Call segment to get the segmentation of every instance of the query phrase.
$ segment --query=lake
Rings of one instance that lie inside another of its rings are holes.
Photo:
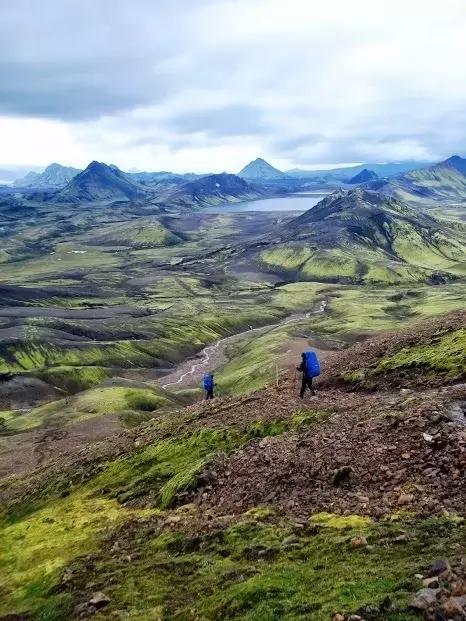
[[[227,212],[231,213],[248,212],[304,212],[316,205],[322,199],[330,193],[328,192],[302,192],[304,193],[294,194],[284,197],[279,197],[249,201],[238,203],[231,203],[208,207],[204,211],[208,213],[223,213]]]

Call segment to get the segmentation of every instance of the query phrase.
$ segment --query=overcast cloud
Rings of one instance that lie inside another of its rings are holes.
[[[127,168],[206,171],[237,170],[259,154],[282,168],[351,162],[396,160],[412,158],[430,160],[466,153],[466,13],[464,0],[355,0],[351,2],[299,0],[154,0],[0,0],[0,166],[48,164],[51,160],[82,167],[94,158]]]

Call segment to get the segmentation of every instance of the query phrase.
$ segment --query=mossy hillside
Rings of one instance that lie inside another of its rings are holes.
[[[394,260],[381,250],[361,247],[356,254],[352,248],[338,248],[312,251],[305,247],[294,247],[290,248],[268,250],[261,253],[261,259],[266,264],[278,269],[279,273],[294,275],[306,280],[334,283],[365,282],[371,284],[389,284],[420,283],[428,281],[431,276],[431,270],[421,264],[417,265]],[[438,259],[438,269],[444,259],[441,255],[436,255]],[[445,260],[445,266],[453,266],[453,261]]]
[[[88,242],[97,245],[105,245],[124,246],[135,249],[153,248],[176,245],[183,241],[180,237],[171,231],[155,218],[148,219],[141,218],[134,222],[129,222],[107,225],[100,228],[88,236]]]
[[[447,381],[460,380],[466,377],[466,329],[460,329],[441,335],[433,335],[430,342],[426,344],[414,344],[401,348],[396,352],[380,357],[377,362],[370,366],[353,369],[342,374],[342,378],[345,382],[367,388],[374,388],[380,378],[387,379],[394,376],[400,375],[404,378],[415,377],[419,381],[431,381],[436,380],[440,377]]]
[[[384,262],[372,262],[366,266],[367,271],[363,275],[362,280],[366,283],[371,284],[392,285],[396,285],[408,283],[423,283],[432,275],[425,270],[414,266],[394,262],[390,263]]]
[[[431,344],[408,347],[402,349],[394,355],[383,357],[372,372],[376,374],[415,368],[435,372],[444,373],[453,378],[465,377],[466,371],[466,329],[461,329],[433,339]]]
[[[67,242],[58,244],[49,253],[26,260],[8,264],[8,280],[18,283],[26,282],[39,284],[41,279],[47,277],[49,286],[53,281],[53,279],[68,271],[76,273],[81,270],[102,272],[109,269],[116,268],[121,265],[121,259],[115,254],[91,247],[76,245]]]
[[[142,343],[129,340],[103,343],[79,343],[66,346],[59,344],[48,344],[42,343],[39,336],[38,342],[24,341],[17,344],[10,344],[0,348],[0,370],[9,370],[16,372],[24,370],[29,371],[46,371],[48,367],[69,367],[73,366],[106,367],[120,367],[124,368],[132,366],[149,367],[158,365],[159,356],[164,350],[155,343],[150,341]]]
[[[464,228],[434,221],[430,218],[416,222],[416,214],[409,209],[397,208],[392,210],[387,202],[386,217],[380,221],[381,214],[375,214],[371,217],[360,209],[338,212],[327,218],[329,228],[323,228],[322,240],[312,228],[308,233],[308,239],[301,241],[307,234],[297,229],[296,234],[299,241],[280,243],[259,253],[259,262],[279,273],[299,278],[333,282],[379,282],[393,283],[428,282],[435,272],[442,271],[445,277],[465,274],[466,235]],[[329,236],[332,219],[337,223],[334,236]],[[375,265],[379,266],[377,272],[370,268]]]
[[[311,427],[326,419],[331,412],[316,410],[303,410],[292,413],[289,418],[270,421],[256,420],[242,427],[220,428],[205,428],[192,432],[183,432],[184,428],[199,417],[186,410],[181,410],[166,416],[162,416],[150,422],[151,431],[158,438],[146,446],[111,462],[96,460],[93,468],[77,469],[64,475],[52,475],[44,483],[5,509],[7,520],[16,520],[44,506],[50,500],[68,495],[76,488],[86,484],[86,489],[93,494],[109,494],[123,502],[149,494],[153,504],[159,504],[163,497],[167,501],[165,483],[172,492],[175,487],[179,491],[187,488],[195,482],[198,470],[219,455],[239,447],[253,440]],[[126,480],[126,489],[121,497],[121,487]],[[180,479],[185,482],[181,485],[176,484]],[[9,487],[7,480],[1,487]]]
[[[124,530],[119,541],[124,544],[119,556],[103,551],[97,558],[91,578],[112,598],[110,606],[97,614],[96,619],[112,618],[113,610],[125,610],[133,620],[145,621],[156,618],[186,620],[203,619],[215,621],[222,619],[242,620],[292,621],[307,618],[317,621],[328,621],[338,609],[350,613],[376,607],[378,618],[387,621],[406,621],[419,618],[409,609],[412,592],[421,586],[414,577],[437,558],[456,554],[465,536],[465,526],[445,518],[417,521],[375,523],[359,516],[319,515],[299,530],[283,518],[274,517],[273,507],[256,515],[246,514],[243,520],[226,527],[219,526],[208,535],[194,536],[189,530],[189,517],[180,512],[178,519],[185,519],[184,530],[157,532],[143,525],[128,535]],[[369,547],[354,548],[350,541],[362,535],[369,541]],[[128,565],[119,559],[131,550],[135,559]],[[401,533],[407,540],[401,544],[395,542]],[[86,569],[82,580],[90,579]],[[79,564],[73,567],[79,577]]]
[[[50,368],[36,372],[35,376],[69,394],[74,394],[94,387],[100,384],[111,376],[111,371],[105,367],[87,366],[60,366]]]
[[[57,427],[103,415],[133,412],[151,412],[165,406],[173,404],[172,398],[151,388],[135,388],[124,386],[103,386],[91,389],[63,399],[34,408],[28,412],[21,411],[7,419],[5,432],[20,432],[42,427]]]
[[[206,345],[223,337],[248,328],[278,321],[285,313],[282,301],[278,307],[262,307],[245,300],[240,304],[230,304],[216,305],[210,301],[205,304],[198,302],[191,304],[185,301],[176,304],[170,316],[129,319],[125,317],[119,321],[125,322],[125,330],[144,330],[146,338],[118,340],[118,332],[124,325],[113,327],[110,319],[99,336],[104,339],[110,335],[113,340],[93,341],[71,341],[66,344],[45,342],[42,336],[41,325],[29,323],[25,328],[22,339],[14,343],[8,343],[0,347],[0,370],[10,370],[16,372],[23,370],[43,370],[48,367],[65,366],[129,367],[148,367],[161,366],[163,361],[178,361],[196,352]],[[89,321],[89,331],[80,321],[81,325],[70,330],[91,333],[97,329]]]
[[[220,394],[240,394],[250,392],[261,388],[275,377],[277,373],[281,372],[283,366],[280,359],[280,352],[289,340],[291,330],[285,327],[268,330],[265,334],[241,340],[228,348],[227,354],[230,361],[217,371],[215,375],[218,388]]]
[[[465,262],[466,250],[466,244],[454,239],[448,239],[446,236],[439,232],[429,235],[429,242],[417,232],[411,232],[410,236],[401,234],[397,235],[393,245],[397,255],[401,257],[408,263],[423,267],[439,269],[456,272],[458,265]]]
[[[70,497],[51,501],[37,511],[13,523],[0,523],[0,614],[18,614],[26,610],[34,614],[34,618],[43,619],[68,619],[70,613],[69,598],[63,594],[53,594],[53,587],[58,582],[62,568],[73,559],[82,554],[89,553],[97,548],[100,534],[105,530],[128,519],[147,515],[151,512],[123,507],[114,500],[106,498],[94,498],[82,491],[77,491]]]
[[[267,423],[258,421],[242,429],[205,429],[179,437],[173,436],[146,447],[125,458],[120,458],[100,468],[100,473],[86,477],[79,475],[51,480],[42,492],[29,495],[13,506],[6,507],[0,519],[0,573],[10,578],[0,590],[0,613],[12,613],[26,610],[36,613],[37,618],[68,619],[69,610],[64,606],[65,613],[59,612],[64,603],[59,590],[53,588],[59,581],[59,570],[76,556],[97,550],[101,534],[111,526],[132,518],[153,515],[156,506],[167,507],[172,505],[177,494],[195,484],[199,472],[213,459],[223,453],[231,451],[254,439],[279,434],[313,424],[322,419],[324,412],[297,412],[291,419]],[[151,504],[154,509],[140,510],[134,509],[134,500],[144,495],[144,505]],[[46,617],[44,610],[55,610],[55,616]]]
[[[148,367],[161,366],[165,361],[176,362],[198,351],[206,345],[226,336],[261,325],[275,323],[288,314],[301,310],[310,310],[320,296],[323,286],[312,283],[299,283],[283,286],[271,291],[268,287],[240,296],[233,302],[230,297],[217,299],[205,288],[204,295],[198,296],[196,288],[189,295],[189,287],[198,287],[199,279],[184,279],[178,291],[174,292],[176,298],[165,301],[171,311],[160,316],[110,318],[103,321],[59,320],[53,318],[28,319],[24,327],[22,338],[16,342],[3,345],[0,349],[0,370],[18,372],[24,370],[46,373],[53,367]],[[86,337],[93,341],[68,341],[65,346],[59,342],[50,342],[50,336],[43,331],[51,328]]]
[[[283,246],[262,251],[260,255],[261,260],[268,266],[274,266],[279,267],[285,270],[299,271],[304,264],[312,257],[313,252],[310,248],[291,245],[283,245]]]
[[[324,282],[336,282],[340,280],[355,281],[359,279],[359,274],[361,270],[359,261],[351,254],[338,249],[323,251],[318,251],[305,246],[292,246],[279,247],[261,252],[260,259],[265,265],[277,269],[280,273],[292,275],[297,274],[300,278]]]
[[[352,286],[342,287],[329,293],[329,312],[316,316],[312,318],[312,329],[317,332],[331,334],[366,333],[384,330],[390,330],[403,323],[448,312],[452,310],[464,308],[465,300],[463,283],[457,283],[433,287],[424,285],[408,287],[362,287]]]
[[[220,394],[239,394],[260,388],[269,382],[275,380],[277,369],[279,373],[287,366],[283,360],[283,351],[294,335],[309,335],[309,341],[311,346],[316,336],[320,339],[326,334],[333,339],[352,340],[352,334],[370,333],[384,330],[395,329],[409,321],[463,307],[465,302],[461,285],[434,287],[423,286],[407,289],[380,288],[368,287],[332,287],[325,289],[314,283],[295,283],[286,286],[298,297],[302,293],[304,298],[312,294],[305,288],[310,285],[316,296],[326,297],[328,301],[327,310],[322,314],[316,314],[292,324],[270,329],[263,334],[247,336],[231,345],[227,351],[229,361],[215,373]]]
[[[207,428],[175,438],[164,439],[139,451],[133,456],[114,461],[91,483],[94,490],[104,490],[106,494],[116,497],[121,503],[141,497],[148,498],[157,506],[163,508],[170,507],[177,494],[194,486],[198,476],[208,463],[221,454],[230,452],[246,444],[253,439],[279,435],[287,431],[293,431],[316,424],[328,416],[328,412],[298,411],[288,419],[271,422],[258,421],[250,424],[244,428],[214,429]]]

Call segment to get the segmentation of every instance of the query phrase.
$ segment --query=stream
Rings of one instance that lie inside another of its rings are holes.
[[[300,313],[294,314],[279,322],[255,328],[251,328],[247,330],[221,339],[212,345],[206,346],[199,354],[195,362],[188,360],[180,364],[178,368],[167,375],[162,380],[166,382],[160,386],[164,389],[174,386],[182,387],[200,382],[204,372],[212,369],[207,369],[208,365],[213,365],[213,369],[228,361],[225,354],[226,346],[235,340],[251,334],[264,332],[309,318],[313,315],[324,313],[327,306],[327,300],[320,300],[312,310],[305,313]]]

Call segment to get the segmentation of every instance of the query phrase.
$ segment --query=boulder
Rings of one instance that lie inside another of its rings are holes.
[[[437,596],[439,589],[424,588],[417,592],[415,597],[412,603],[412,607],[422,611],[426,610],[430,607],[435,604],[437,600]]]
[[[429,577],[438,576],[443,573],[451,570],[450,565],[448,561],[443,559],[439,559],[434,562],[430,568],[428,574]]]
[[[366,547],[368,542],[364,536],[356,536],[358,537],[354,537],[351,541],[351,546],[355,548],[364,547]]]
[[[403,506],[408,505],[413,503],[416,497],[412,494],[408,494],[402,493],[398,498],[397,503],[399,506]]]
[[[103,608],[105,606],[111,601],[110,599],[105,593],[101,592],[95,592],[91,598],[88,602],[88,606],[93,606],[97,609]]]
[[[466,615],[466,596],[462,596],[458,597],[452,596],[447,599],[442,605],[442,612],[449,618],[455,618],[458,616],[463,619]]]

